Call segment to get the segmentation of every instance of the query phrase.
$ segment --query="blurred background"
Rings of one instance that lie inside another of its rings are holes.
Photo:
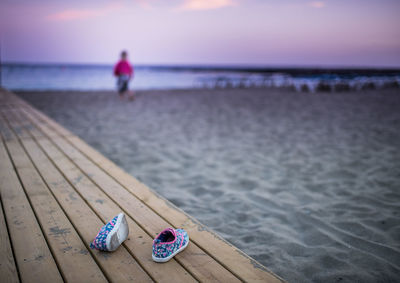
[[[398,282],[400,277],[400,87],[400,0],[144,0],[108,1],[0,0],[1,85],[11,90],[70,130],[125,170],[280,276],[290,282]],[[113,67],[125,49],[136,71],[130,86],[137,98],[131,102],[118,99]]]

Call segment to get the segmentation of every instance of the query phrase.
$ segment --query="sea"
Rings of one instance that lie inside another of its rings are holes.
[[[265,87],[284,88],[290,88],[297,91],[307,92],[326,91],[330,92],[347,91],[355,91],[369,89],[400,88],[400,69],[324,68],[251,67],[247,66],[228,67],[224,66],[161,66],[139,65],[135,67],[134,80],[131,85],[132,90],[172,89],[207,88],[261,88]],[[112,90],[116,88],[116,80],[112,73],[113,65],[54,64],[40,64],[2,63],[1,68],[1,86],[11,90],[64,90],[69,91]]]

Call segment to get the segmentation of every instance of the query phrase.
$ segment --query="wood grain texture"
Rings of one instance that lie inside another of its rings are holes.
[[[19,282],[18,274],[12,251],[10,240],[3,212],[3,209],[0,198],[0,256],[0,275],[1,281],[6,283]]]
[[[20,275],[22,281],[29,282],[63,282],[63,280],[52,255],[47,245],[47,243],[28,200],[24,192],[7,152],[3,142],[0,142],[0,189],[1,197],[8,225],[10,236],[12,239],[13,247]]]
[[[26,193],[34,210],[48,243],[57,262],[60,271],[62,272],[64,279],[70,282],[76,282],[81,280],[85,282],[108,282],[90,254],[72,225],[50,192],[19,143],[13,143],[8,145],[8,149],[13,160],[19,176],[25,188]]]

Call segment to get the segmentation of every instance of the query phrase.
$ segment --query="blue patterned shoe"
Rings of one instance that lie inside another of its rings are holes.
[[[177,229],[167,228],[160,233],[153,241],[153,246],[152,257],[155,262],[166,262],[168,261],[177,254],[185,249],[189,243],[189,237],[186,231],[182,229]]]
[[[129,228],[124,213],[121,213],[115,217],[108,223],[102,227],[90,246],[92,249],[96,249],[104,251],[113,251],[117,249],[121,245],[123,241],[125,241],[129,233]]]

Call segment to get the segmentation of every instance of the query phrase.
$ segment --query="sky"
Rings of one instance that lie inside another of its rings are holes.
[[[242,65],[265,66],[313,66],[362,67],[400,67],[400,0],[327,0],[321,1],[299,0],[110,0],[71,0],[67,1],[49,0],[0,0],[0,24],[1,58],[4,62],[50,63],[79,63],[110,64],[117,60],[121,50],[126,49],[133,64],[168,65]]]

